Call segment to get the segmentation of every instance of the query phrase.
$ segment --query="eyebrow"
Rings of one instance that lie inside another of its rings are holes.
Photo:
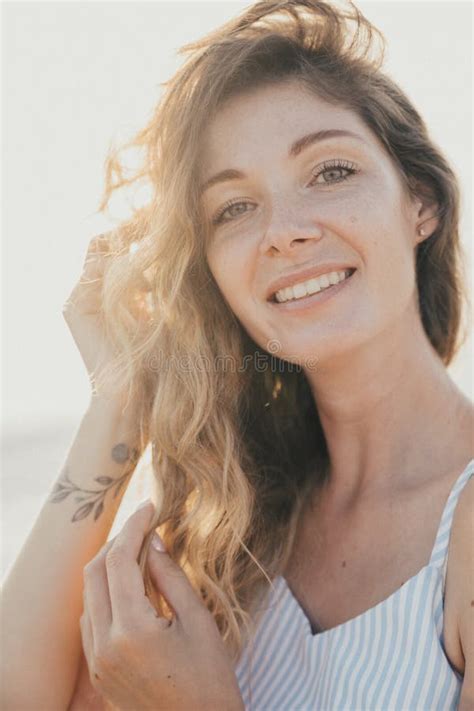
[[[296,140],[291,146],[288,153],[288,158],[296,157],[303,151],[316,143],[333,138],[346,137],[352,138],[364,143],[364,139],[357,134],[345,129],[324,129],[310,133]],[[243,179],[246,177],[243,172],[235,169],[225,169],[212,176],[201,185],[200,190],[201,195],[207,190],[219,183],[234,180]]]

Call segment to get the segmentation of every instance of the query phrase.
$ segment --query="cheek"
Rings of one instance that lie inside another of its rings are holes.
[[[367,271],[368,287],[371,291],[375,309],[383,320],[392,319],[403,313],[413,297],[416,286],[414,255],[407,238],[407,226],[400,221],[389,225],[385,224],[377,233],[372,235],[369,241],[367,253]]]
[[[209,267],[220,290],[233,312],[238,316],[245,312],[245,305],[249,297],[250,269],[247,260],[241,250],[233,250],[223,244],[214,246],[207,251],[207,258]]]
[[[413,246],[410,241],[410,226],[405,219],[396,198],[396,191],[389,191],[385,185],[381,185],[360,196],[356,206],[352,203],[344,219],[346,226],[346,237],[361,263],[361,277],[360,286],[365,295],[367,306],[367,316],[370,312],[373,318],[384,320],[402,312],[412,297],[415,288],[416,290]]]
[[[379,274],[387,276],[393,270],[398,271],[401,267],[412,259],[411,246],[408,239],[409,229],[397,201],[389,191],[379,188],[364,196],[360,196],[356,206],[352,205],[348,215],[349,229],[357,242],[355,246],[365,262],[370,263],[372,269],[378,269]]]

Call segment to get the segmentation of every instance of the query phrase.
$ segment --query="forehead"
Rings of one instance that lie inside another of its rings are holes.
[[[370,145],[376,147],[377,139],[358,115],[348,108],[332,105],[296,82],[285,82],[263,87],[233,97],[223,104],[210,122],[203,137],[201,159],[201,172],[203,179],[216,170],[223,169],[237,162],[252,162],[276,155],[275,150],[283,159],[287,154],[288,147],[294,139],[314,131],[333,128],[346,129],[358,134]]]

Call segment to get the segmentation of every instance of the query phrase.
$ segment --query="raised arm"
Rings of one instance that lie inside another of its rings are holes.
[[[82,613],[83,568],[97,553],[106,541],[122,498],[136,465],[139,452],[133,412],[123,414],[115,402],[93,399],[82,420],[65,462],[57,479],[41,509],[19,554],[4,580],[1,599],[2,657],[2,682],[0,706],[4,711],[23,710],[65,711],[72,696],[82,652],[79,620]]]
[[[63,314],[84,361],[92,386],[90,404],[81,422],[65,462],[35,521],[17,558],[4,580],[1,602],[2,670],[0,705],[3,711],[65,711],[71,701],[82,653],[82,643],[79,623],[83,606],[83,569],[105,543],[127,485],[142,452],[136,404],[125,395],[107,387],[97,375],[106,370],[115,353],[108,339],[102,318],[103,278],[107,259],[112,256],[107,235],[100,235],[91,240],[86,256],[83,272],[63,308]],[[134,307],[135,318],[146,318],[145,308],[139,304]]]

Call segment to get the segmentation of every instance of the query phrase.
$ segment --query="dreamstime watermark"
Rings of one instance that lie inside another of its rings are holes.
[[[176,356],[166,357],[161,350],[149,355],[147,362],[148,369],[153,372],[162,372],[166,370],[175,370],[179,372],[243,372],[249,369],[259,372],[264,372],[268,370],[273,373],[296,372],[303,370],[316,370],[317,364],[317,357],[309,357],[301,359],[285,354],[284,358],[277,355],[282,350],[281,343],[276,339],[270,339],[266,345],[265,352],[257,352],[245,355],[239,360],[231,356],[217,356],[211,359],[204,356]]]

